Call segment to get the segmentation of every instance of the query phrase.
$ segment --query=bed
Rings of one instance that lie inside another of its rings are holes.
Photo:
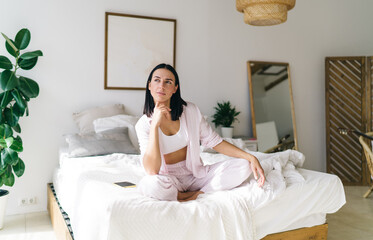
[[[128,235],[126,235],[126,226],[136,230],[135,222],[131,224],[127,221],[141,221],[141,219],[121,219],[121,215],[126,216],[131,209],[136,215],[136,207],[141,207],[141,204],[134,204],[133,201],[143,201],[144,206],[155,209],[154,215],[161,214],[167,204],[172,205],[171,210],[162,215],[172,218],[172,214],[177,212],[177,208],[187,205],[195,211],[198,207],[205,208],[220,199],[229,199],[235,202],[238,198],[227,195],[229,191],[222,191],[204,198],[198,199],[193,203],[163,203],[157,206],[157,201],[142,197],[135,189],[127,189],[116,186],[113,182],[128,181],[136,183],[140,180],[144,173],[139,162],[139,155],[113,154],[102,156],[78,158],[67,158],[62,154],[59,168],[54,173],[53,188],[61,207],[69,216],[69,222],[56,221],[57,216],[61,214],[50,184],[48,188],[48,207],[56,233],[65,236],[59,239],[71,239],[70,232],[77,232],[75,239],[202,239],[221,239],[217,236],[207,234],[202,238],[187,235],[176,238],[169,234],[169,238],[162,234],[155,238],[139,234],[133,238],[136,231],[140,233],[143,225],[135,231]],[[345,202],[343,187],[338,177],[329,174],[297,168],[296,171],[303,177],[305,181],[292,180],[290,175],[285,180],[286,187],[274,185],[267,186],[268,192],[258,192],[255,186],[255,182],[252,178],[237,189],[255,190],[256,195],[246,199],[250,205],[237,210],[248,208],[248,215],[236,217],[234,213],[225,213],[231,210],[230,206],[221,205],[214,207],[209,206],[211,211],[221,211],[221,213],[210,217],[205,221],[226,215],[228,219],[215,222],[216,226],[232,229],[241,230],[246,228],[254,232],[252,239],[326,239],[327,235],[326,214],[336,212]],[[237,224],[244,225],[246,217],[254,220],[251,225],[231,227],[229,222],[233,221]],[[184,220],[190,220],[192,215],[189,210],[183,212],[188,217],[177,219],[171,219],[178,224]],[[241,234],[227,233],[222,239],[240,239]],[[211,154],[207,154],[211,164],[213,158],[220,160],[225,157]],[[204,220],[193,220],[197,224],[205,224]],[[95,189],[99,190],[97,196],[95,196]],[[213,226],[209,226],[212,231],[216,231]],[[66,219],[66,215],[58,218]],[[193,228],[194,224],[190,224],[189,228]],[[270,182],[271,177],[266,176]],[[271,180],[275,181],[276,175]]]
[[[101,132],[99,136],[90,136],[82,142],[79,136],[66,136],[70,148],[62,148],[59,155],[59,167],[54,171],[53,183],[48,184],[48,210],[58,239],[95,240],[138,239],[201,239],[205,240],[234,239],[272,240],[289,239],[327,239],[326,215],[338,211],[345,203],[344,191],[340,179],[334,175],[303,169],[304,155],[299,152],[292,150],[271,154],[265,154],[257,152],[250,152],[258,158],[262,165],[267,179],[263,188],[259,188],[252,176],[240,186],[232,190],[200,195],[195,201],[183,202],[158,201],[141,195],[136,188],[122,188],[113,183],[126,181],[138,183],[145,173],[140,163],[140,155],[132,148],[126,146],[137,141],[133,134],[135,119],[121,116],[119,120],[111,117],[101,118],[111,121],[97,121],[93,128],[96,133]],[[205,165],[230,159],[229,157],[201,148],[201,156]],[[119,144],[117,148],[126,150],[119,153],[115,149],[99,148],[105,144],[110,148]],[[118,129],[118,122],[123,122],[127,122]],[[94,154],[84,154],[87,149]],[[242,142],[231,142],[239,146]],[[122,135],[126,135],[128,139],[122,139]],[[102,143],[102,139],[111,141]],[[116,141],[121,141],[121,145]]]

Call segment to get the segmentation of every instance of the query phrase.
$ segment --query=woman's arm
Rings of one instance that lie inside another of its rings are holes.
[[[264,172],[259,162],[256,157],[231,144],[225,141],[223,141],[216,146],[212,148],[218,152],[228,156],[236,158],[240,158],[248,160],[250,163],[251,168],[254,174],[255,179],[258,180],[258,184],[261,188],[263,185],[265,181],[265,177]],[[258,178],[258,173],[260,176],[259,180]]]
[[[152,121],[150,125],[150,129],[148,142],[147,147],[145,153],[143,157],[143,165],[146,172],[150,175],[154,175],[159,173],[162,164],[162,160],[159,145],[159,135],[158,129],[162,121],[167,118],[170,119],[170,109],[164,105],[156,103],[156,105],[153,112]]]
[[[158,174],[160,169],[162,160],[161,159],[161,155],[159,147],[158,126],[153,126],[153,124],[151,124],[150,128],[148,144],[144,155],[143,158],[143,165],[145,169],[145,170],[149,175],[153,175]]]

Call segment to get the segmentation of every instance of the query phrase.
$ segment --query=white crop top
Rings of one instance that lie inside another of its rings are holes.
[[[179,130],[176,134],[169,136],[165,135],[159,127],[159,143],[162,154],[168,154],[174,152],[183,148],[188,145],[188,141],[185,130],[182,123],[181,118],[180,119],[180,125]]]

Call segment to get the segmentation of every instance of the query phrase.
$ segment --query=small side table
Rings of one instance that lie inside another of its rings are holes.
[[[245,146],[248,150],[253,151],[258,151],[258,144],[257,139],[254,139],[250,137],[244,136],[236,136],[233,138],[238,138],[242,139],[242,140],[245,144]]]

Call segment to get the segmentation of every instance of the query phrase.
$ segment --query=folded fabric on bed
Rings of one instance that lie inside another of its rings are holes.
[[[82,157],[100,155],[104,155],[108,154],[117,153],[138,154],[138,150],[133,146],[129,138],[128,133],[128,128],[116,128],[112,129],[98,133],[90,133],[85,135],[75,134],[65,135],[66,142],[68,143],[68,151],[70,157]]]

